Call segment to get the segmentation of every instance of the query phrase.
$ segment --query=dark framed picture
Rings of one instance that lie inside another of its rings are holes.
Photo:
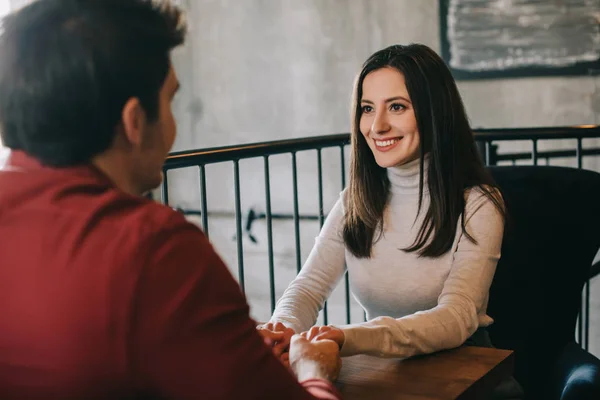
[[[442,56],[451,69],[455,78],[460,80],[536,76],[581,75],[600,75],[600,1],[594,0],[439,0]]]

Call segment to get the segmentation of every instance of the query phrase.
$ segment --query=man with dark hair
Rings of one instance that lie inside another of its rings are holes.
[[[168,3],[148,0],[39,0],[5,18],[0,43],[0,126],[4,143],[13,150],[0,175],[0,399],[113,399],[117,398],[214,399],[284,399],[339,398],[329,380],[338,374],[340,363],[338,347],[332,342],[312,343],[296,335],[290,346],[290,363],[302,385],[271,353],[249,317],[249,309],[240,289],[201,231],[174,211],[141,196],[161,183],[163,162],[174,141],[176,128],[170,104],[179,86],[169,52],[184,41],[185,31],[180,10]],[[263,332],[267,341],[283,341],[283,334]]]

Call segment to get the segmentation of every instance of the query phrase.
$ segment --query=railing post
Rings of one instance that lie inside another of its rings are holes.
[[[480,157],[482,158],[486,165],[488,165],[488,163],[486,151],[486,145],[487,141],[483,140],[476,140],[476,146]]]
[[[576,148],[577,168],[581,169],[582,167],[582,156],[583,158],[582,149],[582,138],[580,137],[577,138]]]
[[[582,303],[580,311],[580,318],[578,330],[579,344],[587,351],[589,347],[589,332],[590,328],[589,324],[590,316],[589,312],[590,308],[590,280],[589,275],[584,285],[585,290],[582,296]],[[582,162],[582,138],[578,136],[576,144],[576,150],[577,168],[581,169],[583,167]]]
[[[164,205],[168,205],[169,204],[168,191],[168,170],[164,168],[163,169],[163,178],[161,190],[162,194],[162,201]]]
[[[317,152],[318,176],[318,189],[319,211],[319,223],[320,229],[324,226],[323,195],[323,188],[322,165],[322,149],[318,147]],[[328,315],[327,302],[325,302],[323,309],[324,325],[328,325]]]
[[[269,266],[270,293],[271,313],[275,310],[275,278],[274,269],[273,250],[272,227],[271,199],[270,188],[270,179],[269,156],[264,156],[264,169],[265,191],[266,211],[267,233],[268,256]]]
[[[200,175],[201,197],[202,202],[201,207],[201,214],[203,231],[207,238],[209,238],[208,215],[207,197],[206,180],[206,169],[203,164],[199,166],[200,168]]]
[[[238,265],[238,276],[242,292],[245,293],[244,266],[243,241],[242,230],[241,201],[239,171],[239,160],[234,160],[234,179],[235,201],[236,230]]]
[[[344,276],[345,292],[346,314],[346,323],[349,324],[351,323],[351,310],[349,277],[349,273],[346,264],[345,265],[346,272]],[[344,145],[340,145],[340,154],[341,176],[341,180],[342,192],[346,187],[346,179],[345,160]]]
[[[292,165],[293,187],[293,206],[294,210],[293,214],[294,224],[295,239],[296,257],[296,265],[297,273],[299,273],[302,267],[301,262],[301,246],[300,239],[299,216],[298,187],[297,172],[297,163],[296,152],[292,152]]]

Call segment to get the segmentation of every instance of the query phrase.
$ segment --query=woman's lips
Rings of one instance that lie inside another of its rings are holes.
[[[379,151],[385,152],[390,150],[394,148],[400,141],[403,137],[396,137],[398,138],[393,138],[381,140],[379,139],[374,139],[374,143],[376,147]]]

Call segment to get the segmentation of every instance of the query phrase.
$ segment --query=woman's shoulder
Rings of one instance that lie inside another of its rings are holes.
[[[477,185],[465,189],[465,215],[467,219],[477,212],[479,210],[483,208],[496,209],[497,212],[502,214],[504,210],[504,202],[501,191],[498,187],[490,185]]]
[[[492,185],[484,184],[482,185],[477,185],[469,187],[464,190],[465,195],[465,199],[467,202],[472,201],[479,199],[486,199],[486,198],[490,200],[495,199],[502,202],[502,196],[501,192],[499,188]]]

